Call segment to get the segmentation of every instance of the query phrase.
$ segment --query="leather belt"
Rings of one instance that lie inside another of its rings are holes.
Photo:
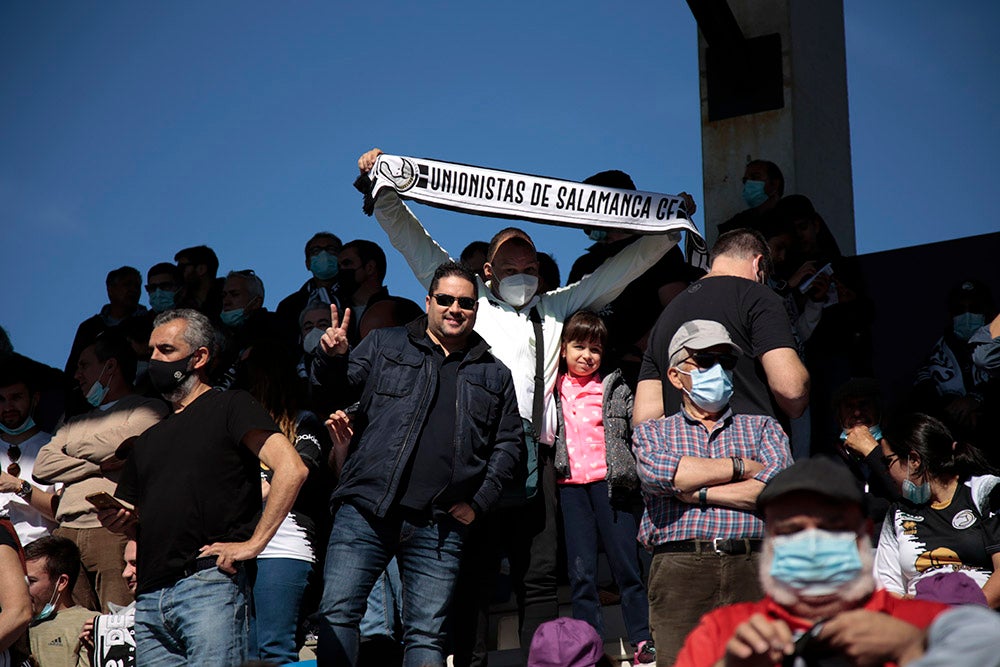
[[[763,540],[754,538],[732,538],[726,539],[715,538],[711,539],[697,539],[669,542],[654,546],[653,554],[668,553],[714,553],[718,555],[744,555],[761,551]]]
[[[193,561],[184,567],[183,573],[183,577],[187,577],[199,572],[217,567],[218,556],[207,556],[198,558]]]

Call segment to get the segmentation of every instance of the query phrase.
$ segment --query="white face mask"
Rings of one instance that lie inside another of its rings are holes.
[[[499,296],[507,303],[516,308],[520,308],[530,301],[537,290],[538,286],[538,279],[536,276],[520,273],[507,277],[500,281],[498,288]]]
[[[320,341],[326,329],[324,329],[317,327],[310,330],[303,338],[302,346],[305,353],[308,354],[312,354],[320,344]]]

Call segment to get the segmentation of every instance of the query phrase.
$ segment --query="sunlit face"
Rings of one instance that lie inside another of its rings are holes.
[[[129,589],[134,595],[137,587],[137,572],[136,568],[137,548],[137,544],[135,540],[129,540],[126,544],[124,552],[124,558],[125,566],[122,572],[122,577]]]
[[[536,252],[528,246],[522,243],[507,241],[499,246],[492,261],[484,264],[484,271],[489,279],[496,285],[505,278],[521,273],[538,277],[539,271],[539,265]]]
[[[0,388],[0,422],[9,429],[19,428],[27,419],[31,412],[33,405],[33,398],[27,386],[20,382]]]
[[[57,587],[64,590],[68,582],[68,576],[60,575],[53,580],[45,568],[47,558],[39,558],[25,562],[29,587],[29,594],[31,598],[33,613],[38,614],[53,598],[56,593]]]
[[[183,335],[186,329],[187,323],[185,319],[174,319],[155,328],[150,336],[151,360],[164,361],[175,361],[186,358],[192,353],[191,346],[184,340]]]
[[[451,275],[440,279],[434,291],[435,295],[443,295],[455,297],[455,301],[448,306],[439,305],[435,297],[428,295],[425,304],[428,320],[428,332],[439,341],[452,341],[459,340],[471,334],[475,323],[478,303],[474,303],[472,309],[462,309],[457,298],[462,297],[475,300],[475,285],[461,276]]]
[[[561,356],[566,361],[567,372],[576,377],[588,377],[597,371],[600,367],[603,354],[603,348],[599,342],[572,340],[561,344]]]

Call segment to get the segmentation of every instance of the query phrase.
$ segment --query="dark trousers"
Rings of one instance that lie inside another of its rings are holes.
[[[701,553],[661,553],[653,556],[648,585],[650,627],[656,645],[657,667],[667,667],[673,664],[688,634],[694,629],[702,615],[716,608],[733,603],[759,600],[762,596],[758,576],[759,553],[740,555],[719,555],[709,550]]]
[[[649,630],[647,593],[642,578],[637,539],[638,525],[635,515],[630,510],[611,507],[606,480],[587,484],[567,484],[559,486],[559,500],[564,526],[568,572],[572,593],[573,617],[590,623],[604,638],[603,613],[598,595],[597,574],[599,544],[603,546],[616,583],[621,594],[621,607],[629,641],[634,645],[651,638]]]
[[[544,447],[540,460],[541,487],[535,498],[524,506],[495,510],[473,524],[467,541],[452,611],[451,633],[455,667],[484,667],[487,663],[488,612],[495,588],[501,557],[506,553],[511,567],[510,576],[518,606],[520,646],[526,660],[532,637],[539,625],[558,616],[556,568],[557,552],[557,508],[555,479],[550,448]]]

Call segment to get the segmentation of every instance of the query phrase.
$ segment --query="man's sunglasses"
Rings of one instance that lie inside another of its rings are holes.
[[[697,365],[700,369],[707,369],[712,367],[718,363],[725,370],[733,370],[737,364],[738,358],[735,354],[728,353],[697,352],[688,356],[687,360],[691,361]]]
[[[444,294],[439,294],[432,295],[437,304],[442,307],[447,308],[451,307],[453,303],[457,300],[459,307],[463,310],[471,311],[475,309],[476,303],[476,299],[472,297],[456,297],[452,295]]]

